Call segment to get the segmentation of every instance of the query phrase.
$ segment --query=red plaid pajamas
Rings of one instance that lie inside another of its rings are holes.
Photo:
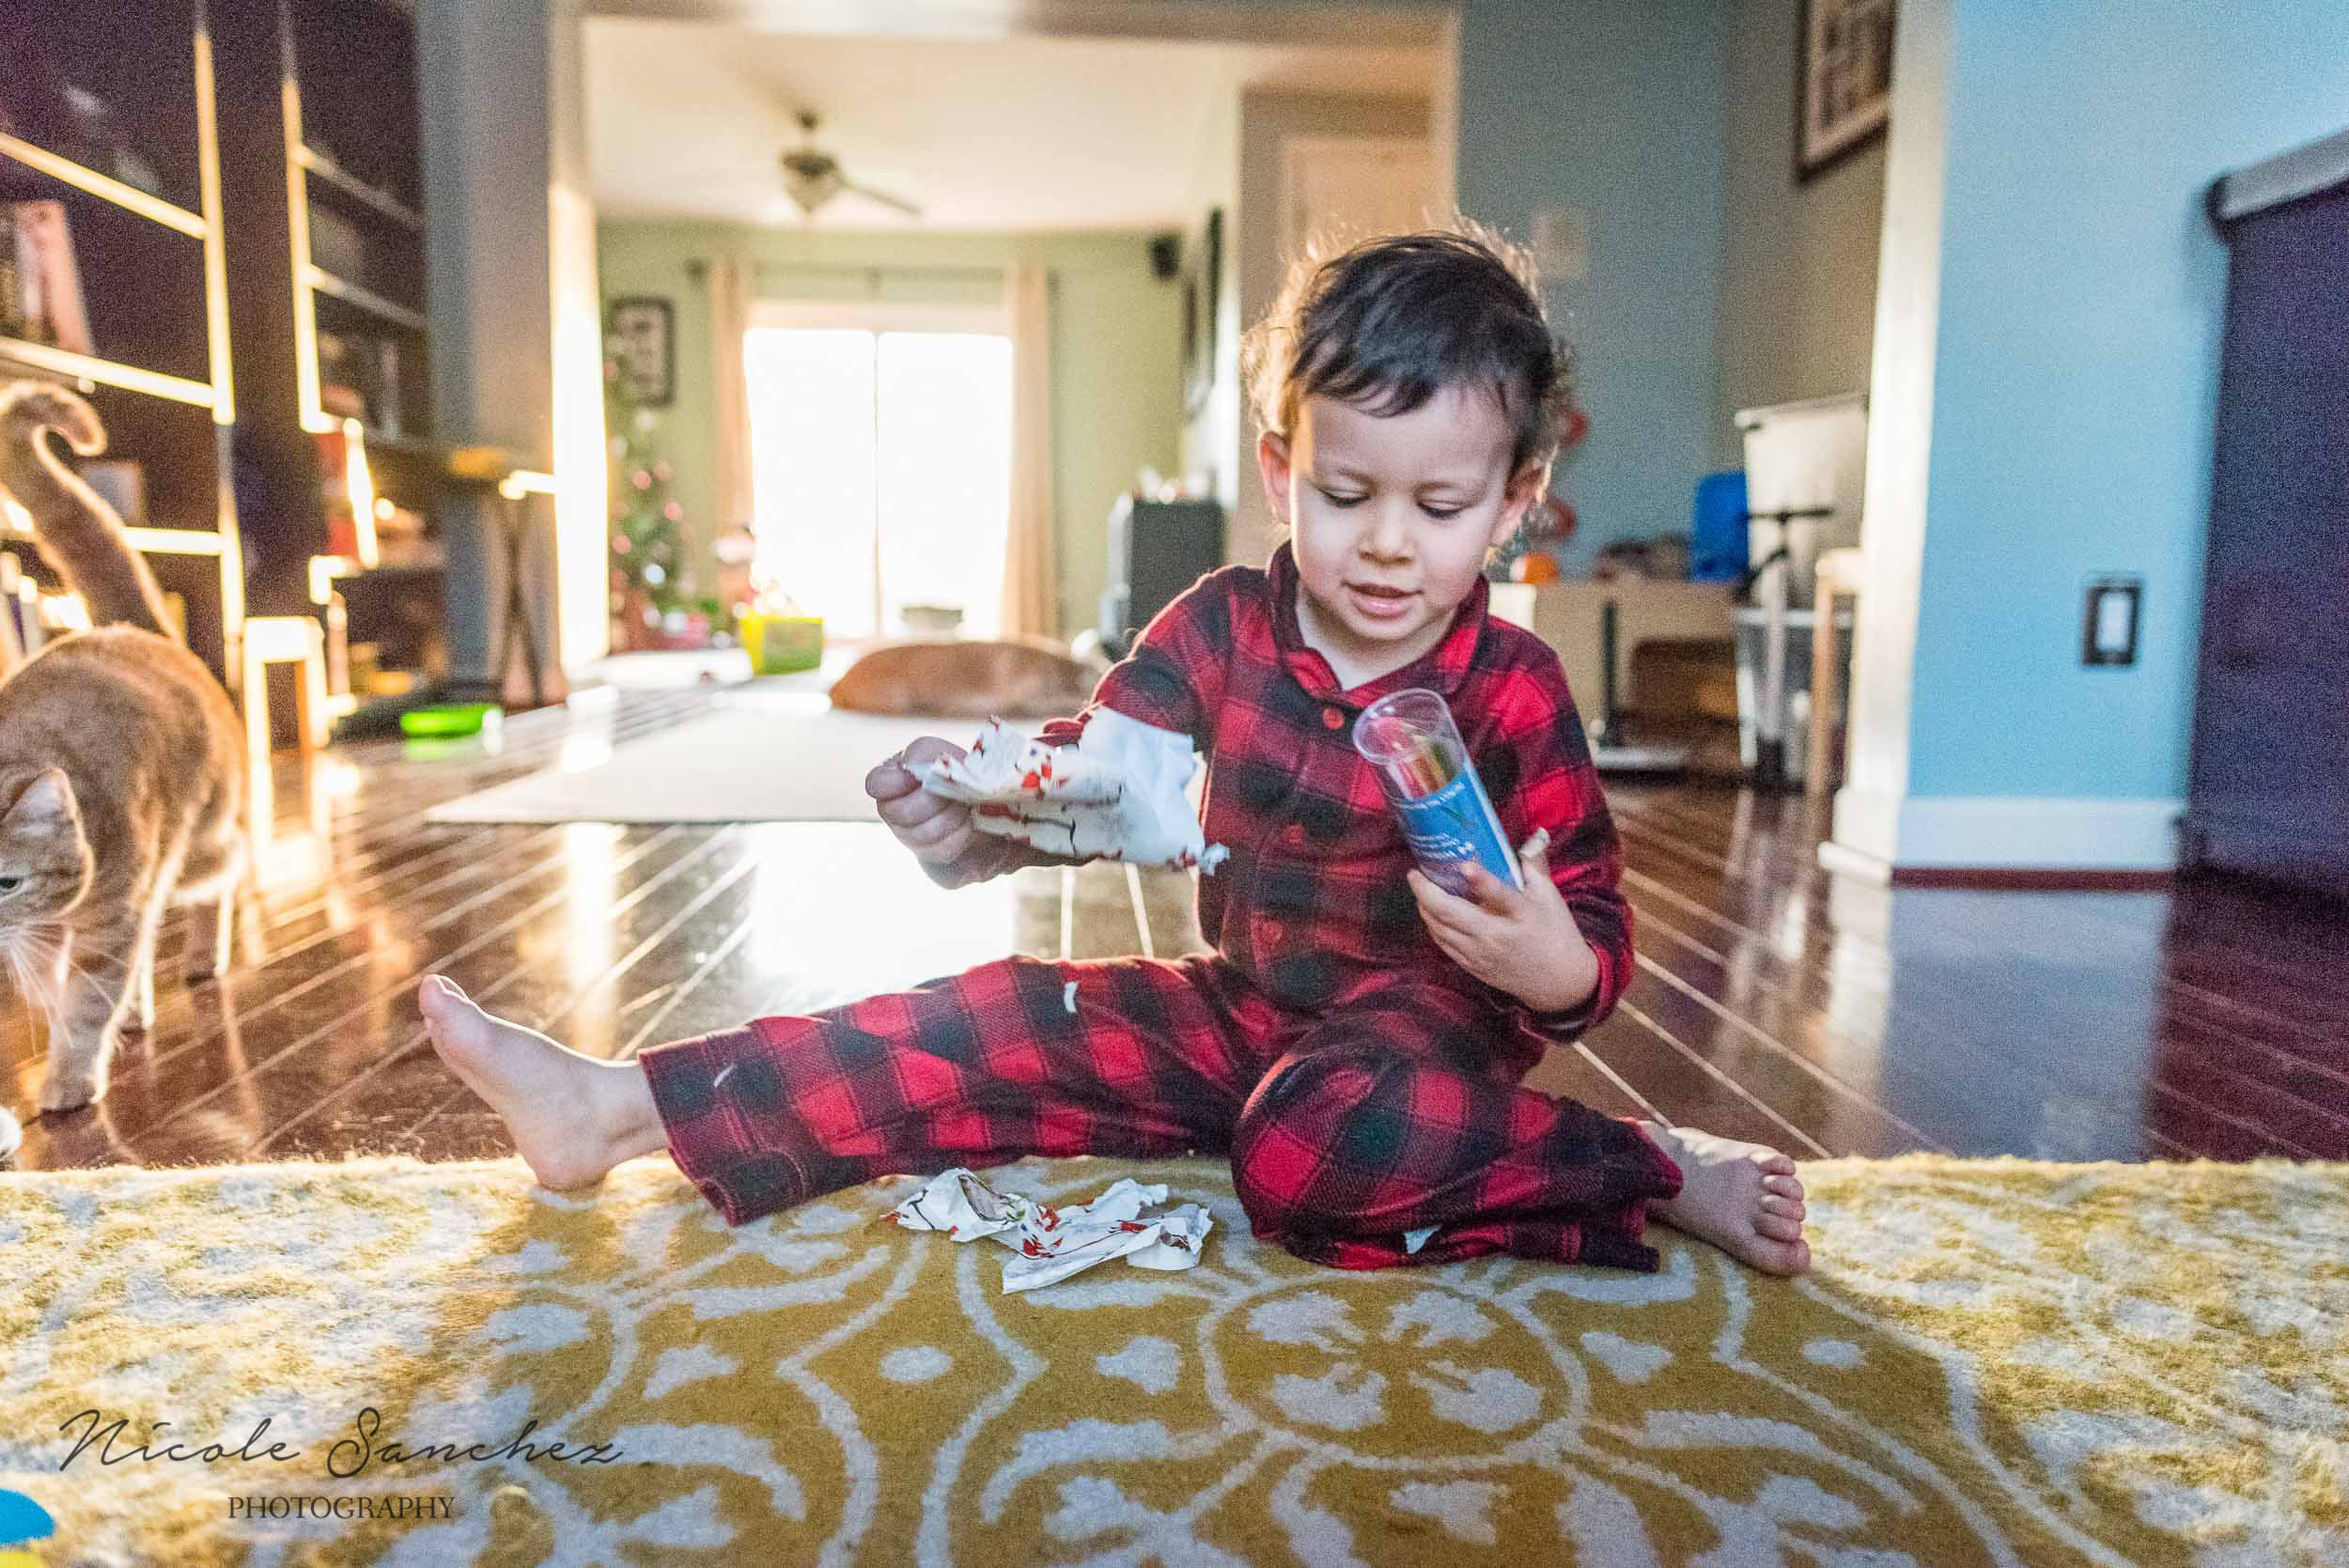
[[[1314,1261],[1352,1268],[1450,1261],[1495,1252],[1654,1270],[1657,1254],[1641,1241],[1647,1202],[1677,1193],[1680,1171],[1636,1126],[1521,1085],[1550,1042],[1572,1039],[1610,1010],[1630,974],[1629,912],[1616,890],[1621,853],[1557,660],[1536,637],[1488,615],[1481,582],[1439,645],[1405,669],[1348,691],[1298,632],[1294,564],[1284,544],[1268,567],[1212,573],[1159,615],[1079,717],[1047,725],[1048,739],[1070,742],[1099,706],[1190,736],[1207,758],[1205,832],[1231,857],[1198,884],[1202,930],[1218,951],[1176,961],[1002,959],[904,992],[660,1047],[640,1056],[676,1161],[734,1224],[884,1173],[991,1165],[1028,1156],[1229,1154],[1237,1190],[1257,1234]],[[1596,992],[1577,1009],[1540,1015],[1464,972],[1432,942],[1404,877],[1411,863],[1372,771],[1349,741],[1353,716],[1380,694],[1416,685],[1443,691],[1513,844],[1547,828],[1553,877],[1599,960]],[[993,838],[975,851],[975,871],[1057,862]],[[1439,1227],[1416,1254],[1404,1234]]]

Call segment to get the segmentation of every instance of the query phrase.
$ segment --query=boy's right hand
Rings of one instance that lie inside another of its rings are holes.
[[[878,814],[898,840],[911,849],[930,877],[943,887],[956,888],[972,879],[964,862],[983,839],[966,804],[946,800],[923,788],[916,770],[936,760],[962,758],[965,749],[941,738],[924,736],[871,769],[864,783],[865,791],[877,803]]]

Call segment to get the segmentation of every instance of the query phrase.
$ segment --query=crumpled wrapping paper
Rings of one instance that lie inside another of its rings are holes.
[[[989,1236],[1019,1254],[1004,1265],[1003,1291],[1009,1294],[1050,1285],[1102,1262],[1123,1256],[1135,1266],[1170,1271],[1195,1267],[1213,1219],[1200,1204],[1186,1203],[1162,1213],[1145,1214],[1145,1208],[1165,1203],[1169,1191],[1163,1184],[1142,1185],[1124,1177],[1088,1203],[1056,1208],[1018,1195],[996,1192],[968,1169],[957,1167],[933,1176],[885,1218],[909,1230],[942,1232],[960,1243]]]
[[[1206,846],[1201,823],[1186,794],[1201,762],[1187,735],[1154,726],[1105,707],[1095,710],[1075,746],[1050,747],[990,721],[962,758],[933,761],[916,774],[931,793],[970,805],[978,829],[1069,858],[1097,857],[1174,869],[1196,866],[1211,874],[1229,853],[1224,846]]]

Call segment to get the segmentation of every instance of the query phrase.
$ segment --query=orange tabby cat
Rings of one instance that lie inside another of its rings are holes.
[[[880,646],[858,659],[830,689],[832,706],[861,712],[965,718],[1041,718],[1073,714],[1090,699],[1097,673],[1051,643],[1039,640],[907,642]]]
[[[104,1094],[112,1054],[135,1008],[139,1024],[151,1022],[154,942],[165,910],[179,904],[196,907],[188,963],[194,977],[219,975],[228,965],[233,894],[245,862],[243,739],[235,710],[202,661],[165,636],[162,598],[110,507],[48,452],[39,436],[54,427],[83,454],[102,448],[103,432],[86,402],[49,384],[22,383],[0,391],[0,485],[31,515],[45,554],[84,596],[101,629],[56,640],[0,683],[0,945],[19,981],[47,1007],[51,1020],[48,1073],[39,1094],[44,1111],[70,1110]]]

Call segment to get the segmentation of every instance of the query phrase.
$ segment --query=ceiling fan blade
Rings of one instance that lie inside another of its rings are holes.
[[[864,185],[851,181],[844,181],[841,188],[889,207],[913,217],[921,217],[923,210],[921,206],[905,198]]]
[[[716,166],[674,171],[662,177],[666,182],[691,186],[707,186],[719,183],[736,184],[770,183],[772,179],[771,167],[764,164],[747,164],[737,167]]]

